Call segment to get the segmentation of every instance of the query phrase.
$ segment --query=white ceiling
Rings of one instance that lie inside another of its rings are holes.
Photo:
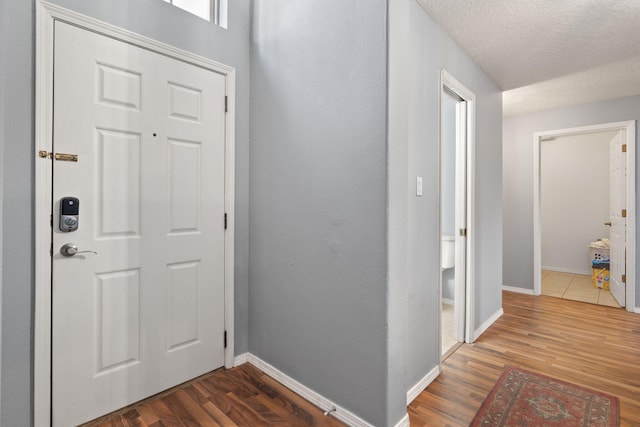
[[[640,0],[416,0],[450,35],[456,42],[504,91],[504,116],[631,95],[640,94]]]

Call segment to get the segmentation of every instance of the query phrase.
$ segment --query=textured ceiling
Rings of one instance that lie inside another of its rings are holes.
[[[630,95],[640,94],[640,0],[416,0],[450,35],[456,42],[505,92],[504,113],[509,115]]]

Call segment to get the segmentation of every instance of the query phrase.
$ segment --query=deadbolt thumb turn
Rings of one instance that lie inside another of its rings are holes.
[[[63,245],[60,249],[60,253],[64,256],[69,257],[71,257],[77,254],[86,253],[92,253],[96,255],[97,255],[97,252],[93,251],[78,251],[78,246],[72,243],[68,243]]]

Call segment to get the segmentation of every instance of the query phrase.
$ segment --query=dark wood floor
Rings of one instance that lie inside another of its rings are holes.
[[[444,362],[442,374],[408,407],[412,426],[467,426],[507,364],[528,369],[618,396],[620,400],[621,426],[640,426],[640,316],[619,309],[543,296],[537,297],[505,292],[503,302],[505,314],[473,344],[464,344]],[[320,426],[343,426],[336,418],[324,416],[321,410],[267,376],[255,367],[246,364],[237,368],[217,371],[90,424],[94,427],[121,426]]]
[[[539,297],[503,292],[504,315],[473,344],[465,344],[444,362],[442,374],[409,406],[411,426],[468,426],[471,420],[507,364],[528,369],[618,396],[620,401],[621,426],[640,426],[640,315],[629,313],[624,310],[544,296]]]
[[[222,369],[194,380],[128,408],[85,425],[93,427],[147,427],[220,426],[224,427],[247,426],[313,426],[340,427],[345,425],[332,416],[324,416],[323,411],[280,384],[252,365],[246,364],[229,370]]]

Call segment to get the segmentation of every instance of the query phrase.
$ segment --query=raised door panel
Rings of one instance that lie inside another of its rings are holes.
[[[167,305],[167,336],[168,351],[176,351],[199,341],[199,321],[198,290],[201,282],[200,271],[200,263],[196,261],[169,265],[167,273],[168,294]]]
[[[169,180],[169,211],[170,219],[168,232],[172,234],[190,232],[188,233],[200,232],[200,220],[202,207],[201,192],[201,144],[197,142],[170,140],[168,144]]]
[[[98,238],[139,236],[139,231],[141,208],[141,134],[135,133],[102,129],[96,129],[97,146],[95,152],[96,166],[95,171],[96,175],[95,180],[98,190],[96,219],[98,223]]]

